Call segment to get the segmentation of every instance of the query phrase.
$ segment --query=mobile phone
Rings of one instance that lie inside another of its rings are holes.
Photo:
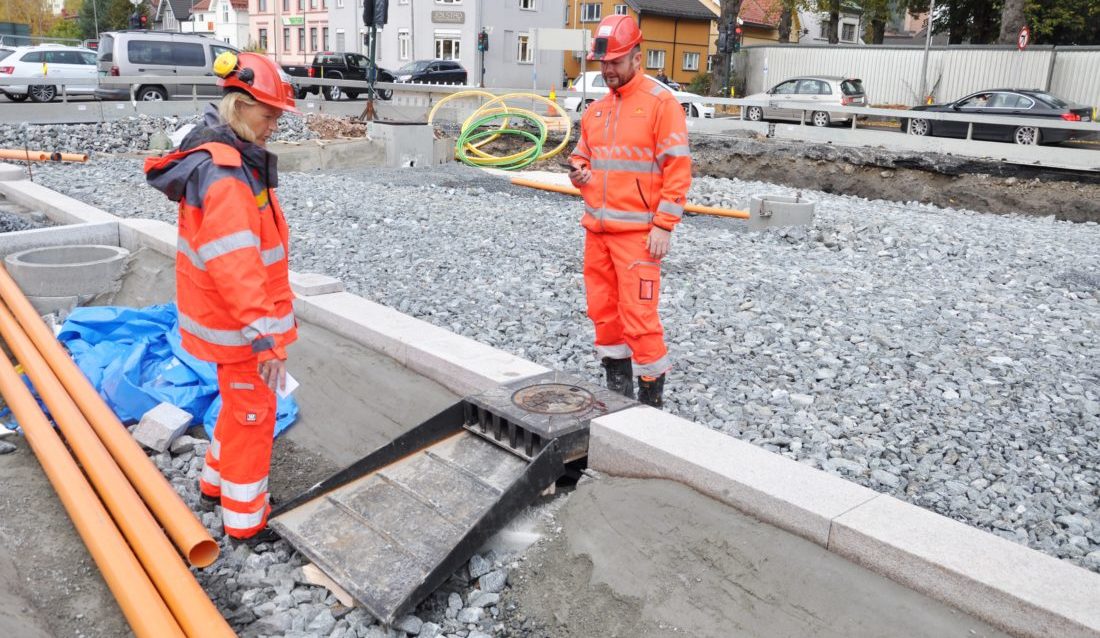
[[[560,166],[567,169],[571,171],[578,170],[579,170],[580,167],[575,166],[568,162],[559,162]]]

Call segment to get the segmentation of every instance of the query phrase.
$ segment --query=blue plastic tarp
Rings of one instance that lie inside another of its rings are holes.
[[[80,307],[71,312],[57,337],[69,350],[74,360],[103,398],[125,424],[135,422],[146,412],[162,402],[170,403],[190,413],[196,423],[202,423],[210,437],[221,406],[214,364],[196,359],[182,348],[176,311],[174,303],[140,308],[116,307]],[[298,416],[298,405],[292,397],[278,398],[276,436],[292,424]]]

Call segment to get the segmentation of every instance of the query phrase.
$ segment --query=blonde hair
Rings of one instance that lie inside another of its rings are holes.
[[[226,94],[219,104],[218,110],[221,118],[241,139],[255,144],[257,136],[253,130],[240,117],[239,105],[253,106],[259,104],[251,95],[238,91],[233,91]]]

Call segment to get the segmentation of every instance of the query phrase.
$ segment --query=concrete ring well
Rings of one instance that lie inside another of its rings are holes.
[[[116,246],[98,245],[70,245],[34,248],[17,252],[5,257],[5,266],[26,295],[37,297],[64,297],[92,295],[110,290],[122,274],[130,253],[127,249]]]

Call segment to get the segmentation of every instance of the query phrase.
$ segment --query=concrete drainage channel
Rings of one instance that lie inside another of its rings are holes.
[[[729,635],[1000,635],[1099,635],[1100,577],[1086,571],[655,410],[632,405],[587,419],[588,464],[605,477],[585,476],[569,495],[525,512],[520,522],[550,521],[543,541],[522,552],[502,541],[510,530],[449,559],[436,587],[385,631],[335,584],[330,591],[312,584],[305,557],[284,541],[252,551],[231,550],[197,577],[234,628],[243,635],[333,636],[438,635],[456,636]],[[294,274],[304,346],[292,355],[301,365],[303,420],[278,441],[272,473],[272,493],[285,503],[385,448],[466,397],[491,393],[551,371],[340,291],[338,282]],[[113,302],[164,301],[171,297],[163,281],[176,248],[173,227],[149,220],[120,220],[30,184],[8,181],[0,190],[39,203],[56,220],[79,224],[0,235],[0,254],[49,245],[103,244],[131,251],[130,268]],[[81,578],[81,590],[98,591],[98,605],[72,606],[54,582],[52,595],[22,597],[56,602],[66,618],[23,614],[26,627],[41,625],[58,634],[117,635],[126,631],[93,572]],[[46,521],[47,512],[17,512],[13,503],[54,497],[48,492],[4,492],[0,530],[9,539],[21,531],[56,549],[76,544],[62,515]],[[198,500],[194,486],[205,440],[186,438],[154,459],[190,505]],[[510,441],[512,434],[488,413],[487,419],[462,415],[470,436]],[[49,572],[18,560],[35,553],[9,546],[13,570],[44,574],[25,586],[50,588]],[[15,456],[21,475],[35,472],[35,461],[23,448]],[[206,512],[202,521],[217,535],[218,515]],[[356,584],[369,588],[373,575],[364,573],[347,587]],[[359,466],[361,478],[378,470],[377,463]],[[76,577],[61,562],[53,567],[67,579]],[[529,524],[510,533],[532,539]],[[23,588],[25,577],[3,581]],[[79,566],[79,552],[66,557]]]

